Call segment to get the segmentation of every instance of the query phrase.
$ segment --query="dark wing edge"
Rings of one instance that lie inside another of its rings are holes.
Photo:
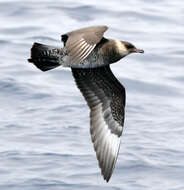
[[[79,63],[86,59],[91,52],[92,52],[95,47],[97,43],[99,43],[102,38],[104,33],[108,28],[107,26],[94,26],[90,27],[84,28],[77,30],[61,35],[61,40],[62,40],[72,63],[75,64]]]
[[[125,89],[113,74],[109,66],[97,68],[91,69],[77,69],[72,68],[73,75],[75,79],[77,85],[87,102],[90,109],[90,129],[91,137],[94,147],[98,161],[101,172],[105,180],[108,182],[113,172],[118,155],[119,151],[120,143],[120,137],[122,133],[123,129],[124,121],[125,95]]]

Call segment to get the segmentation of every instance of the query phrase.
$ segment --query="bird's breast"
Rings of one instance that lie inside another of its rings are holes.
[[[65,64],[64,62],[63,66],[75,68],[94,68],[101,67],[114,63],[118,61],[122,58],[118,52],[117,52],[115,44],[111,42],[112,43],[106,43],[101,45],[97,45],[94,49],[88,56],[88,57],[81,61],[76,63],[76,62],[74,63],[70,57],[71,56],[66,56],[64,59]]]
[[[61,64],[65,67],[78,68],[93,68],[102,67],[109,64],[108,60],[107,62],[104,56],[103,58],[103,55],[99,53],[100,52],[95,49],[94,49],[87,58],[82,61],[75,63],[77,62],[73,63],[70,57],[71,56],[65,56],[63,60],[64,62],[64,64]]]

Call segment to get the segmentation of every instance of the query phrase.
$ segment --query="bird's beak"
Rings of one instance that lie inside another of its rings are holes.
[[[144,53],[144,50],[142,49],[135,48],[134,51],[136,53]]]

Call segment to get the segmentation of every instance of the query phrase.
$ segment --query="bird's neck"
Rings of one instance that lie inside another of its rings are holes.
[[[107,39],[104,38],[101,42],[99,47],[100,53],[102,53],[108,63],[113,63],[118,61],[122,58],[124,57],[119,50],[121,44],[120,44],[121,42],[117,40]]]

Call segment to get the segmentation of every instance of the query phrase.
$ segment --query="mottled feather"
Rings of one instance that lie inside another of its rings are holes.
[[[122,133],[124,122],[125,95],[125,89],[115,77],[111,71],[109,65],[104,67],[91,69],[76,69],[72,68],[73,75],[75,79],[77,85],[87,102],[90,109],[90,129],[91,137],[99,164],[103,176],[106,181],[109,181],[113,171],[117,158],[119,150],[120,144],[120,137]]]

